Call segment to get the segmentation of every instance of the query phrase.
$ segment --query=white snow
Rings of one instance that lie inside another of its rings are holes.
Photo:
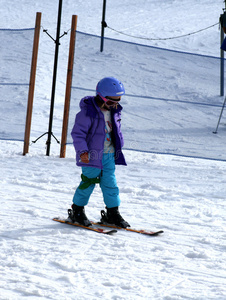
[[[146,228],[152,230],[164,230],[164,234],[157,237],[150,237],[122,231],[113,236],[107,236],[54,222],[51,219],[58,216],[65,217],[71,204],[74,191],[80,180],[80,169],[76,166],[73,146],[68,146],[66,159],[59,159],[59,145],[52,139],[50,157],[45,156],[45,137],[30,147],[29,155],[22,156],[23,146],[21,142],[0,140],[0,164],[1,168],[0,183],[1,214],[0,231],[0,299],[121,299],[159,299],[170,300],[183,299],[222,300],[226,299],[226,244],[225,179],[226,161],[191,158],[180,156],[164,155],[125,150],[128,167],[117,167],[116,173],[122,201],[120,209],[123,216],[135,228]],[[171,0],[158,1],[153,0],[123,1],[107,1],[107,13],[106,20],[109,26],[132,35],[156,38],[177,36],[195,31],[217,23],[224,6],[223,1]],[[21,28],[34,27],[35,12],[42,11],[42,26],[55,36],[58,5],[57,1],[2,0],[0,14],[1,28]],[[48,123],[54,50],[54,43],[42,32],[40,44],[31,139],[48,130]],[[191,149],[191,143],[186,143],[186,136],[176,141],[175,148],[184,147],[189,155],[202,145],[200,155],[204,157],[225,158],[225,127],[221,124],[218,135],[214,136],[211,131],[215,129],[220,111],[220,106],[200,115],[210,117],[199,124],[196,106],[184,106],[189,120],[194,126],[193,141],[197,148]],[[124,36],[106,29],[106,36],[138,43],[142,43],[159,47],[219,57],[220,34],[217,26],[197,34],[178,39],[159,41],[146,41]],[[71,15],[78,14],[78,30],[99,35],[103,1],[63,0],[62,31],[70,29]],[[54,117],[54,128],[58,133],[62,122],[69,35],[62,37],[60,50],[58,79]],[[91,220],[98,220],[100,215],[99,211],[104,208],[100,187],[96,188],[85,211]],[[154,110],[148,109],[147,116],[151,117],[153,129],[160,121],[167,122],[167,107],[171,111],[174,104],[170,101],[158,115],[155,101],[153,101]],[[123,129],[132,124],[133,119],[128,116],[130,98],[126,95]],[[201,87],[200,94],[189,95],[191,99],[206,100],[205,87]],[[223,98],[210,91],[207,100],[213,99],[218,104],[223,103]],[[161,95],[168,99],[173,99],[168,86]],[[178,113],[177,125],[184,128],[183,117]],[[88,72],[84,79],[90,89],[90,80]],[[207,132],[203,135],[199,126],[207,126]],[[142,141],[146,131],[138,129]],[[209,147],[213,135],[215,147]],[[140,109],[139,114],[145,118],[145,111]],[[155,135],[152,143],[159,141]],[[172,90],[176,94],[177,86]],[[182,92],[178,86],[178,95]],[[199,83],[197,79],[197,91]]]

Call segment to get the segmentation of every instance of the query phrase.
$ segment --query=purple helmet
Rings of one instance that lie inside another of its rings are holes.
[[[99,95],[105,102],[105,98],[108,96],[111,97],[115,96],[119,96],[119,97],[125,94],[125,90],[123,85],[122,82],[117,79],[113,77],[105,77],[99,81],[96,87],[96,95]]]

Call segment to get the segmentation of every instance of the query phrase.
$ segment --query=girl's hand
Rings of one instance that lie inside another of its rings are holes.
[[[88,152],[85,152],[81,154],[80,157],[81,161],[84,163],[88,164],[89,162],[89,157]]]

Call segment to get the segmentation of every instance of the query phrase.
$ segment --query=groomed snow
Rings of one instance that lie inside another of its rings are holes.
[[[70,206],[74,191],[80,181],[80,169],[76,166],[73,146],[68,146],[66,159],[59,159],[59,146],[53,139],[50,157],[45,156],[45,138],[30,147],[29,155],[22,156],[23,146],[21,142],[0,140],[0,164],[1,168],[0,183],[1,214],[0,231],[0,299],[95,299],[118,300],[157,299],[172,300],[181,299],[222,300],[226,299],[226,274],[225,270],[226,250],[225,174],[226,170],[226,162],[148,153],[125,150],[128,167],[117,167],[116,175],[120,190],[122,203],[120,209],[123,216],[134,228],[144,228],[152,230],[164,230],[164,235],[152,237],[121,231],[113,236],[107,236],[51,221],[53,217],[65,217]],[[107,1],[107,21],[109,26],[135,35],[159,37],[172,36],[189,33],[216,23],[224,5],[223,1],[193,1],[165,0],[157,4],[155,0],[125,1]],[[18,2],[3,0],[0,14],[1,28],[25,28],[34,26],[35,13],[40,10],[43,14],[42,26],[55,34],[58,5],[54,1],[34,1],[22,0]],[[54,48],[52,42],[45,43],[46,37],[40,40],[39,58],[32,130],[32,138],[36,138],[38,131],[46,130],[50,95]],[[63,8],[62,31],[70,29],[71,14],[79,14],[78,30],[99,35],[102,9],[102,1],[79,1],[64,0]],[[149,45],[202,54],[219,56],[219,32],[216,26],[200,34],[174,40],[148,42]],[[55,111],[55,123],[57,128],[61,126],[65,84],[65,71],[67,51],[62,42]],[[99,220],[100,210],[104,208],[100,188],[97,186],[86,209],[88,217],[93,220]],[[138,40],[122,36],[108,29],[107,36],[138,42]],[[216,140],[222,140],[226,129],[222,125]],[[222,145],[222,154],[226,150]],[[90,79],[87,73],[87,84]],[[127,96],[126,101],[127,107],[129,101]],[[122,124],[126,129],[126,121]]]

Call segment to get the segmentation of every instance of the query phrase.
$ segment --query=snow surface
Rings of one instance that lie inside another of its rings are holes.
[[[0,236],[0,299],[162,299],[166,300],[179,299],[226,299],[226,274],[225,270],[226,250],[225,174],[226,162],[138,152],[125,150],[128,167],[118,167],[116,173],[122,201],[120,211],[133,227],[154,230],[164,229],[164,235],[157,237],[151,237],[120,231],[115,236],[107,236],[52,222],[51,217],[65,216],[71,203],[74,191],[80,180],[80,170],[75,164],[73,147],[68,146],[66,159],[59,159],[59,145],[53,141],[50,157],[45,156],[45,138],[30,147],[29,155],[22,156],[22,143],[14,141],[0,141],[0,157],[1,173],[0,177],[1,211]],[[191,1],[168,0],[160,1],[151,0],[125,1],[116,1],[107,1],[107,22],[109,26],[136,36],[167,37],[184,34],[201,29],[216,23],[224,5],[221,0]],[[21,28],[34,27],[35,12],[39,11],[43,13],[41,25],[55,35],[58,5],[55,1],[20,1],[1,0],[0,28]],[[46,130],[49,110],[54,49],[53,42],[41,34],[32,130],[32,138],[37,137],[37,133]],[[106,29],[107,36],[166,48],[215,56],[219,56],[219,32],[216,26],[201,33],[174,40],[158,41],[139,41]],[[102,1],[77,1],[65,0],[63,4],[62,31],[70,29],[71,14],[78,14],[78,30],[99,35],[102,9]],[[69,35],[62,38],[55,110],[55,126],[61,127],[68,48]],[[96,187],[86,211],[89,219],[99,220],[99,211],[104,208],[100,188]],[[224,138],[225,128],[221,125],[216,141]],[[201,90],[199,97],[203,100],[205,92]],[[222,153],[226,150],[222,142]],[[206,135],[206,141],[208,145],[209,135]],[[88,73],[86,80],[88,86],[89,80]],[[160,118],[154,114],[151,118]],[[170,90],[167,99],[171,98]],[[128,107],[128,97],[125,102]]]

